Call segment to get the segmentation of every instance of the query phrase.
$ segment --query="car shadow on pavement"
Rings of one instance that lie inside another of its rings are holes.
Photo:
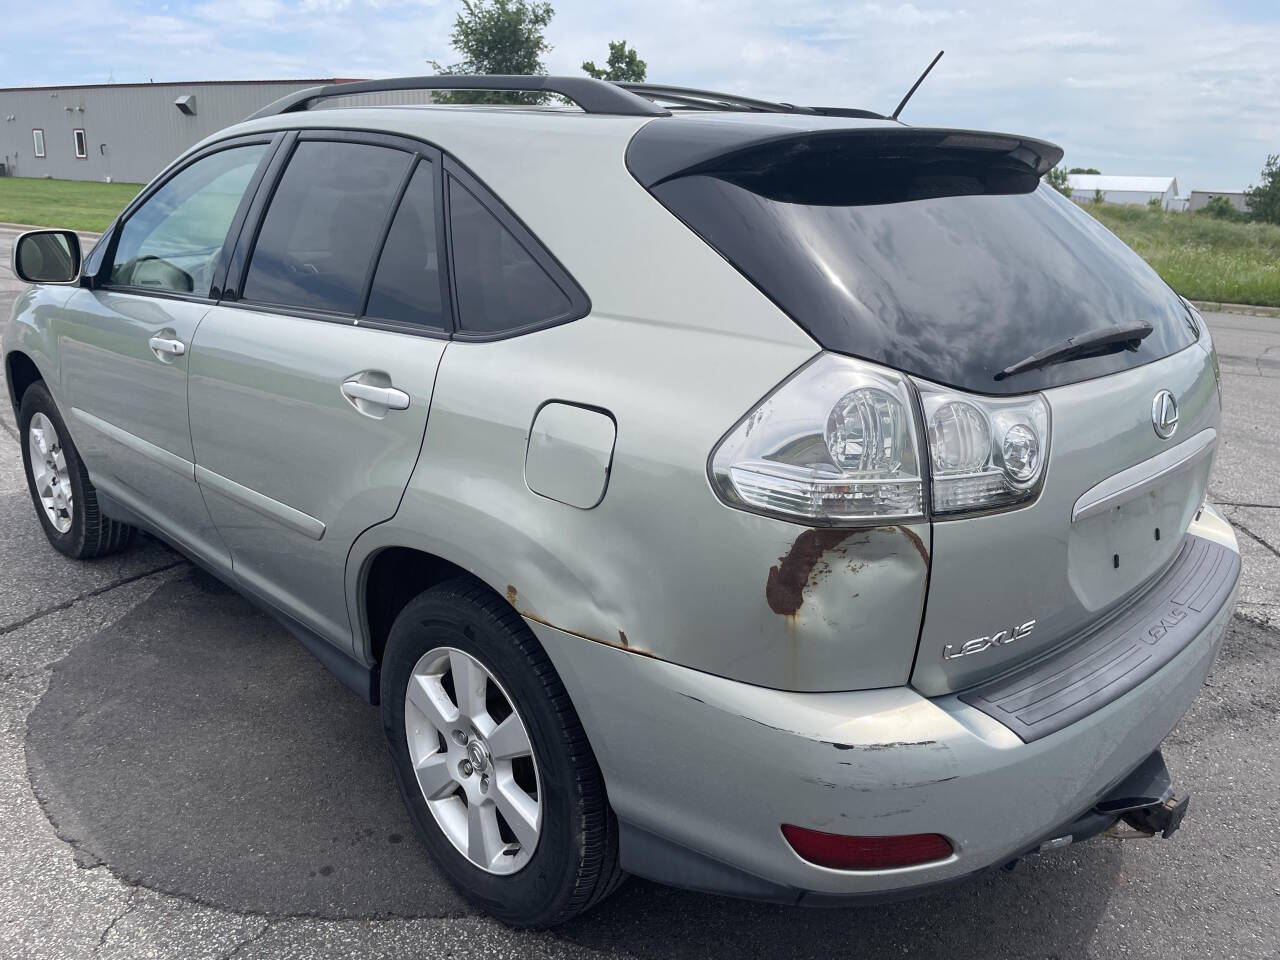
[[[149,599],[84,643],[54,667],[48,690],[27,721],[28,776],[46,814],[83,865],[103,865],[128,882],[244,913],[337,918],[457,916],[474,912],[435,870],[403,811],[383,745],[378,713],[349,693],[287,633],[214,578],[193,570],[159,587]],[[677,891],[634,878],[597,909],[551,935],[570,945],[663,957],[741,957],[767,952],[830,957],[833,948],[870,957],[945,950],[952,956],[1054,953],[1053,945],[1087,943],[1122,869],[1122,853],[1115,843],[1100,842],[1049,854],[924,899],[831,910],[803,910]]]
[[[1106,911],[1110,894],[1122,869],[1122,856],[1116,843],[1099,842],[1020,863],[1013,873],[1001,870],[928,896],[886,903],[815,909],[756,903],[676,890],[633,878],[597,909],[555,932],[557,936],[581,946],[599,950],[629,950],[652,958],[739,958],[752,956],[894,958],[909,956],[968,958],[1075,956],[1082,953]]]

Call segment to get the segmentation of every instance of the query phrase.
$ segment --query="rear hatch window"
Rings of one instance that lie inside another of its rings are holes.
[[[1193,343],[1198,333],[1179,298],[1146,263],[1084,211],[1040,181],[1044,157],[1028,157],[1019,140],[985,134],[874,127],[778,136],[702,160],[647,186],[657,198],[756,285],[826,349],[857,356],[952,386],[987,394],[1018,394],[1109,375],[1163,358]],[[1107,327],[1148,323],[1154,330],[1138,343],[1113,343],[1085,356],[999,378],[1001,371],[1048,347]],[[631,161],[648,129],[640,131],[628,155]]]

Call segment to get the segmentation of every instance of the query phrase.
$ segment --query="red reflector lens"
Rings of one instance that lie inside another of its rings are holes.
[[[809,862],[832,869],[851,870],[879,870],[906,867],[945,859],[951,855],[953,849],[946,837],[935,833],[890,836],[847,836],[816,831],[784,823],[782,831],[787,840],[798,855]]]

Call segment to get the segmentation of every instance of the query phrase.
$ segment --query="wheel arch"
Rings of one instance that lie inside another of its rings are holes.
[[[44,376],[35,362],[29,355],[20,350],[12,350],[5,358],[5,375],[11,402],[16,412],[26,391],[33,383],[44,381]]]
[[[396,618],[408,603],[424,591],[441,582],[460,576],[465,576],[484,584],[496,595],[501,596],[495,588],[469,570],[437,554],[418,547],[390,544],[373,549],[360,563],[356,592],[356,653],[363,653],[366,661],[376,665],[381,663],[390,629]]]
[[[58,327],[63,308],[80,292],[74,288],[34,285],[22,291],[14,303],[11,318],[3,335],[4,367],[10,399],[16,409],[25,390],[34,382],[43,381],[57,401],[61,391]]]
[[[350,654],[368,666],[378,665],[390,623],[409,598],[448,577],[464,575],[482,583],[527,621],[552,622],[546,611],[554,609],[556,600],[585,616],[599,619],[596,597],[611,593],[595,578],[583,578],[582,571],[548,548],[543,539],[532,535],[545,518],[523,514],[519,523],[510,511],[486,503],[482,510],[451,497],[433,495],[427,503],[412,484],[396,516],[365,530],[353,544],[347,556],[345,585],[352,640]],[[572,623],[559,627],[590,641],[594,635]]]

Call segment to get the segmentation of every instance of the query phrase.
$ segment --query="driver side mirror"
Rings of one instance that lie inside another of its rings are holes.
[[[19,236],[13,247],[13,272],[19,279],[29,283],[54,284],[74,284],[79,277],[82,259],[79,237],[73,230],[40,230],[25,233]]]

